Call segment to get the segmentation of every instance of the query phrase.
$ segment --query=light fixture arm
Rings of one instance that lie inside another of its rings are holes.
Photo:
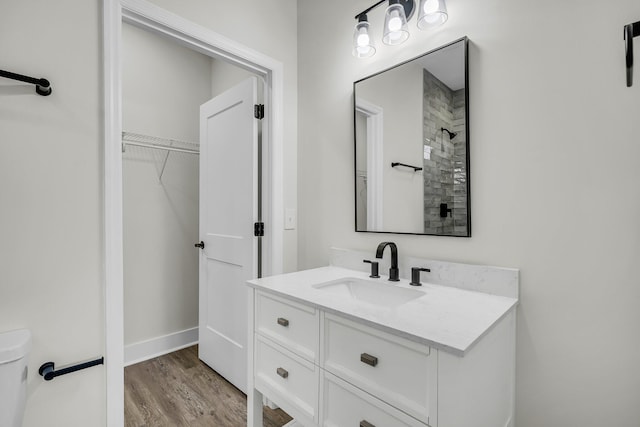
[[[415,10],[415,0],[390,0],[392,1],[401,5],[404,7],[407,21],[412,17]],[[359,19],[361,15],[365,15],[380,5],[385,2],[390,3],[389,0],[380,0],[368,8],[356,15],[354,19]]]

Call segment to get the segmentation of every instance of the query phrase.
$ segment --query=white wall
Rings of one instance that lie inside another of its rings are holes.
[[[408,64],[368,79],[357,84],[358,97],[383,108],[383,155],[382,166],[383,188],[383,225],[382,230],[392,230],[401,232],[420,233],[424,231],[424,179],[421,171],[417,172],[405,167],[391,167],[391,163],[398,162],[423,167],[423,68],[418,64]]]
[[[0,331],[29,327],[33,334],[33,345],[29,366],[25,427],[95,426],[104,419],[104,368],[97,367],[44,382],[37,369],[44,362],[53,361],[58,367],[104,355],[102,266],[102,213],[101,102],[100,15],[98,1],[62,0],[53,6],[47,1],[2,1],[0,17],[0,53],[2,69],[48,79],[52,82],[53,92],[48,98],[35,95],[34,86],[0,78]]]
[[[248,71],[240,68],[222,60],[211,58],[211,79],[212,95],[216,96],[222,93],[228,89],[240,83],[250,77],[256,75]],[[261,95],[260,90],[259,93]]]
[[[198,241],[198,199],[199,156],[192,154],[169,152],[131,146],[123,153],[124,267],[124,330],[125,346],[198,326],[198,250],[193,244]],[[211,59],[172,41],[125,23],[122,28],[123,36],[123,129],[128,132],[197,143],[199,139],[199,106],[211,98]],[[161,180],[158,178],[166,158],[166,166]]]
[[[421,33],[411,21],[411,37],[402,47],[385,47],[377,34],[378,54],[367,61],[351,57],[353,17],[372,3],[362,0],[347,3],[331,0],[321,2],[299,1],[299,194],[300,216],[299,262],[301,269],[327,264],[330,245],[373,251],[382,236],[353,232],[353,203],[352,82],[465,35],[470,37],[470,141],[473,238],[386,235],[397,243],[401,254],[455,261],[521,268],[521,304],[518,314],[517,345],[517,427],[595,426],[637,427],[640,416],[640,341],[638,337],[640,290],[637,267],[640,256],[640,168],[636,167],[640,153],[640,67],[635,67],[636,86],[626,89],[622,25],[640,19],[640,4],[635,0],[619,0],[610,8],[598,1],[532,2],[500,0],[457,0],[448,2],[450,19],[444,28]],[[381,27],[382,10],[369,14],[371,25]]]
[[[104,368],[98,367],[65,376],[46,383],[37,375],[37,369],[45,361],[52,360],[60,366],[104,354],[104,298],[102,262],[103,197],[102,120],[102,2],[97,0],[60,0],[53,6],[45,0],[24,0],[19,2],[3,2],[0,17],[0,53],[3,69],[46,77],[53,82],[54,94],[46,99],[33,94],[33,88],[0,78],[0,237],[0,332],[27,326],[34,333],[34,347],[31,357],[25,427],[101,426],[106,422]],[[157,4],[284,63],[285,83],[285,201],[288,207],[296,204],[297,70],[296,4],[282,0],[251,0],[238,5],[220,0],[154,0]],[[291,270],[296,266],[297,231],[290,231],[285,238],[285,268]]]

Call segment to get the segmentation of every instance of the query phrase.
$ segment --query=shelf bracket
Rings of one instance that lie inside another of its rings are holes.
[[[167,163],[169,156],[171,153],[171,151],[167,150],[167,151],[162,167],[159,177],[159,181],[162,182],[162,177],[164,173]],[[172,143],[171,141],[170,146],[173,146],[173,142]]]

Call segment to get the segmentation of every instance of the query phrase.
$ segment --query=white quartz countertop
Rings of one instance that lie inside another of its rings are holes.
[[[369,279],[367,273],[333,266],[329,266],[247,281],[248,285],[256,289],[284,297],[359,321],[368,325],[459,356],[464,356],[498,321],[515,308],[518,302],[516,298],[505,297],[423,282],[421,287],[409,286],[409,281],[401,279],[400,282],[389,282],[387,275],[377,279]],[[376,281],[423,292],[424,295],[398,306],[384,307],[349,298],[341,298],[330,292],[317,288],[313,286],[343,278],[355,278]]]

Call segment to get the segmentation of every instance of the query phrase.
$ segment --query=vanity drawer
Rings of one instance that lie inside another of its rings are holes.
[[[324,330],[322,357],[322,367],[328,371],[383,400],[423,422],[428,424],[429,416],[436,420],[437,402],[437,351],[428,347],[331,314],[325,313],[323,322]]]
[[[333,375],[325,372],[323,380],[323,390],[322,427],[426,427],[427,425],[417,420]]]
[[[256,291],[256,298],[255,331],[269,338],[293,352],[311,361],[318,362],[319,324],[318,310],[312,307]]]
[[[301,358],[263,337],[255,335],[255,369],[254,374],[255,388],[270,398],[292,416],[303,421],[318,423],[319,367],[308,361]]]

